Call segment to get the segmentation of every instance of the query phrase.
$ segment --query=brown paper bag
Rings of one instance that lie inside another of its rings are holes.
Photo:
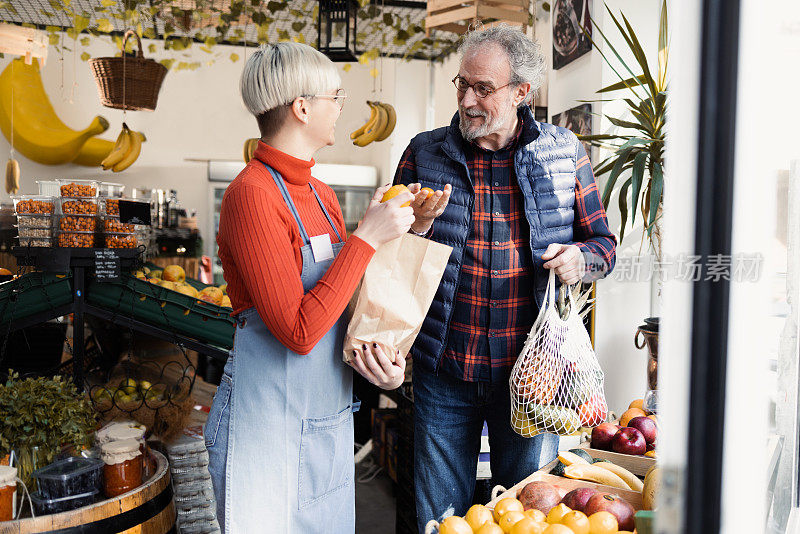
[[[362,352],[361,345],[377,343],[393,361],[398,349],[402,358],[407,355],[420,329],[437,290],[453,247],[409,234],[406,234],[379,247],[367,268],[358,291],[343,347],[343,360],[348,363],[353,357],[353,351]]]

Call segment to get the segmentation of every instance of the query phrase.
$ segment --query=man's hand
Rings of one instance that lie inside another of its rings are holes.
[[[541,258],[546,261],[543,266],[547,269],[554,269],[555,273],[563,283],[572,284],[579,282],[583,277],[585,273],[585,261],[582,253],[578,246],[574,245],[567,245],[555,243],[551,243]]]
[[[420,183],[413,183],[408,186],[410,191],[415,197],[411,204],[414,211],[415,221],[410,228],[417,233],[424,233],[429,230],[435,218],[442,214],[448,203],[452,189],[451,184],[446,184],[443,190],[434,191],[431,195],[430,191],[421,191],[422,187]]]

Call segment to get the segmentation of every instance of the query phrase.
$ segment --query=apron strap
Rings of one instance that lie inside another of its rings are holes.
[[[270,173],[291,213],[297,222],[302,239],[306,245],[310,245],[310,239],[295,205],[281,176],[277,171],[265,163],[261,162]],[[309,183],[311,189],[324,214],[329,222],[340,242],[343,241],[331,218],[327,210],[322,202],[313,185]]]
[[[339,241],[339,242],[344,241],[336,228],[332,219],[328,211],[321,200],[314,187],[313,184],[309,183],[310,187],[314,194],[319,205],[334,231]]]

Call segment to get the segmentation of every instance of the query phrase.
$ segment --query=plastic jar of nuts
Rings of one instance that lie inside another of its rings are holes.
[[[121,223],[118,217],[110,216],[107,215],[102,217],[102,230],[108,233],[122,233],[129,234],[135,232],[135,224]]]
[[[61,210],[63,214],[94,215],[98,213],[98,201],[94,198],[85,198],[81,199],[61,197],[60,201],[61,205]]]
[[[104,237],[105,248],[136,248],[137,244],[137,239],[135,234],[129,233],[106,233]]]
[[[18,227],[18,234],[20,238],[52,238],[54,234],[54,230],[50,227],[46,227],[42,228],[38,227],[31,227],[20,225]]]
[[[58,247],[77,248],[92,248],[94,245],[94,232],[60,232],[58,236]]]
[[[20,246],[25,247],[53,247],[55,242],[55,238],[29,237],[19,237]]]
[[[39,215],[53,215],[55,208],[55,198],[50,196],[28,195],[12,196],[14,204],[15,210],[18,215],[22,214]]]
[[[75,231],[90,232],[95,232],[97,219],[94,215],[63,215],[60,219],[59,227],[61,231],[71,232]]]
[[[57,180],[59,187],[60,193],[62,197],[82,198],[92,198],[97,197],[98,191],[98,182],[93,180]]]
[[[119,217],[119,202],[120,198],[106,198],[104,201],[104,212],[106,215]]]

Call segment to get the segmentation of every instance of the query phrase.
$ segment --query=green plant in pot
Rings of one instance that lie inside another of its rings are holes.
[[[78,448],[89,445],[91,436],[96,427],[95,413],[88,399],[80,393],[72,382],[59,376],[20,379],[18,374],[12,372],[7,381],[0,389],[0,456],[14,451],[18,461],[19,477],[30,487],[31,475],[34,470],[49,464],[63,448],[71,446]]]
[[[602,201],[607,211],[615,193],[621,218],[620,239],[621,244],[629,219],[632,228],[639,212],[644,226],[642,239],[647,241],[658,263],[663,259],[661,249],[664,173],[664,155],[667,100],[668,32],[667,3],[663,0],[659,23],[658,56],[657,66],[651,68],[643,48],[631,24],[624,14],[617,16],[604,4],[629,53],[634,57],[635,63],[626,62],[596,21],[591,20],[605,48],[592,41],[606,63],[619,78],[619,82],[596,91],[602,94],[621,94],[618,98],[626,104],[626,113],[621,116],[606,115],[609,121],[620,130],[614,133],[578,136],[583,140],[612,153],[594,168],[596,177],[607,176],[602,195]],[[658,317],[649,317],[638,330],[645,336],[651,362],[657,361]],[[651,294],[651,314],[655,310],[660,291]],[[651,409],[655,409],[654,389],[647,388]],[[660,284],[660,271],[654,279]]]

